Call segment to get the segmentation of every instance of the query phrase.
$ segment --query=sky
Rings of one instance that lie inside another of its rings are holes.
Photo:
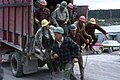
[[[120,0],[74,0],[73,4],[80,5],[88,5],[89,9],[92,10],[105,9],[120,9]]]

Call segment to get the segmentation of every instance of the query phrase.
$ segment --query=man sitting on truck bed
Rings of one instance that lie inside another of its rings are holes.
[[[40,22],[44,19],[48,20],[49,22],[50,15],[50,11],[47,7],[46,9],[47,2],[45,0],[41,0],[37,2],[39,3],[39,5],[37,10],[34,12],[35,22],[39,25],[41,26],[41,23]],[[35,30],[37,31],[39,28],[37,25]]]

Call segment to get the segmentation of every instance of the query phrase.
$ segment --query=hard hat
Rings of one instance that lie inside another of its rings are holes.
[[[77,30],[77,26],[75,24],[71,24],[70,26],[70,30]]]
[[[44,18],[41,22],[41,26],[43,27],[48,25],[50,23],[45,19]]]
[[[80,16],[79,20],[83,22],[86,22],[86,20],[85,16]]]
[[[92,17],[89,21],[89,23],[94,24],[96,24],[96,20],[93,18]]]
[[[73,4],[71,3],[69,3],[68,6],[70,9],[73,9]]]
[[[64,34],[64,31],[62,27],[57,27],[54,29],[54,33],[57,33],[55,32],[59,33]]]
[[[67,2],[66,1],[62,1],[61,4],[62,7],[66,8],[67,6]]]
[[[46,0],[40,0],[39,4],[40,2],[40,5],[46,6],[47,4]]]

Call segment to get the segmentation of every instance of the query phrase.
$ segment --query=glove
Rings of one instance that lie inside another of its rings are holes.
[[[77,57],[76,59],[75,57],[72,62],[75,63],[79,62],[78,61]]]
[[[108,39],[109,38],[109,34],[108,33],[104,36]]]
[[[59,57],[58,54],[54,54],[53,57],[54,58],[58,58]]]
[[[35,22],[38,23],[39,23],[39,20],[35,18]]]

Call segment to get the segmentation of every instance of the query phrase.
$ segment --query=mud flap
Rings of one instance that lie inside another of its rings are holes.
[[[25,74],[34,73],[38,71],[38,59],[30,59],[28,58],[26,62],[27,63],[23,65],[23,73]]]

